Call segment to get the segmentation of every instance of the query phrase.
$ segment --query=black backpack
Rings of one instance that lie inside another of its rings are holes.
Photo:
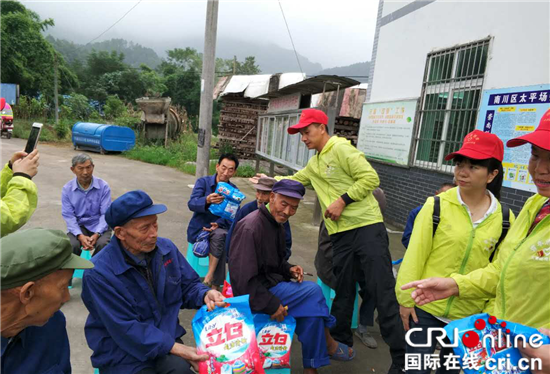
[[[495,250],[491,254],[489,261],[492,262],[494,256],[498,247],[506,236],[511,224],[510,223],[510,210],[505,204],[501,203],[502,213],[502,230],[501,235],[495,246]],[[440,222],[440,196],[434,196],[433,224],[433,235],[435,235],[438,226]]]

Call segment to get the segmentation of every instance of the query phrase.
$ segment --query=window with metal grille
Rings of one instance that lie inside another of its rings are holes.
[[[464,45],[431,53],[427,57],[420,104],[417,117],[419,121],[415,138],[415,152],[414,165],[419,167],[452,172],[452,161],[445,161],[444,156],[459,149],[465,135],[474,130],[481,97],[481,93],[487,62],[490,38]]]

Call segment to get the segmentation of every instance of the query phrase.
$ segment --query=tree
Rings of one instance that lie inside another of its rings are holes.
[[[237,61],[236,64],[236,74],[241,75],[255,75],[261,73],[261,71],[259,67],[260,66],[256,64],[254,56],[246,56],[245,61],[241,63],[241,62]]]
[[[198,115],[200,103],[200,75],[202,67],[202,57],[194,48],[187,48],[183,49],[177,48],[176,49],[167,51],[168,58],[159,65],[158,70],[164,79],[164,84],[166,87],[165,95],[171,97],[173,105],[182,105],[191,117]]]
[[[104,109],[105,116],[109,119],[113,119],[122,116],[126,112],[126,108],[121,100],[117,96],[113,95],[108,97],[107,97],[105,105],[103,109]]]
[[[109,52],[103,51],[96,52],[98,51],[93,50],[88,57],[87,61],[88,73],[93,76],[98,77],[104,74],[122,71],[127,69],[127,66],[124,62],[124,53],[118,53],[114,51]]]
[[[140,67],[140,78],[144,84],[146,91],[146,96],[160,96],[169,89],[164,85],[164,79],[154,70],[150,68],[147,65],[143,64]]]
[[[43,37],[42,32],[54,24],[52,19],[41,20],[39,16],[17,1],[2,1],[1,12],[1,82],[20,84],[21,93],[33,96],[42,93],[50,96],[53,92],[53,73],[55,56],[57,58],[59,68],[61,72],[60,77],[61,86],[77,85],[76,77],[66,66],[63,58],[57,53],[49,42]]]
[[[184,49],[177,48],[172,50],[167,51],[168,56],[167,63],[173,65],[186,71],[201,72],[202,68],[202,55],[198,53],[195,49],[188,47]]]

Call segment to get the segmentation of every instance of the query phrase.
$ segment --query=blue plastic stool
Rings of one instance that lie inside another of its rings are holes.
[[[196,257],[193,253],[193,244],[188,242],[188,246],[186,258],[190,265],[197,273],[200,277],[204,278],[208,272],[209,262],[209,258],[207,257],[202,258]]]
[[[328,286],[329,285],[324,284],[320,278],[318,278],[317,283],[321,288],[326,301],[330,311],[333,301],[335,297],[335,291]],[[360,285],[356,284],[356,296],[354,304],[354,310],[352,320],[352,328],[357,328],[358,326],[359,304],[358,300],[359,300],[358,294],[359,290],[359,286]]]
[[[79,278],[82,279],[84,271],[83,269],[75,269],[73,275],[73,279]],[[91,259],[91,251],[82,250],[80,257],[84,259],[89,260]],[[72,288],[72,286],[69,286],[69,288]]]

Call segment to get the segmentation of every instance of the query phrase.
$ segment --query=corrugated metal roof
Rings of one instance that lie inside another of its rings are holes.
[[[319,75],[285,87],[274,92],[270,92],[258,97],[259,98],[264,98],[269,99],[289,95],[294,93],[311,94],[311,95],[321,93],[324,91],[328,92],[337,90],[339,85],[341,90],[361,83],[353,79],[334,75]]]
[[[225,77],[219,80],[214,90],[214,99],[230,94],[242,93],[244,98],[256,98],[269,92],[270,79],[274,76],[271,74],[266,74],[264,75],[236,75],[229,77]],[[284,73],[279,75],[279,81],[278,88],[281,89],[286,86],[294,84],[303,80],[306,76],[301,73]]]

